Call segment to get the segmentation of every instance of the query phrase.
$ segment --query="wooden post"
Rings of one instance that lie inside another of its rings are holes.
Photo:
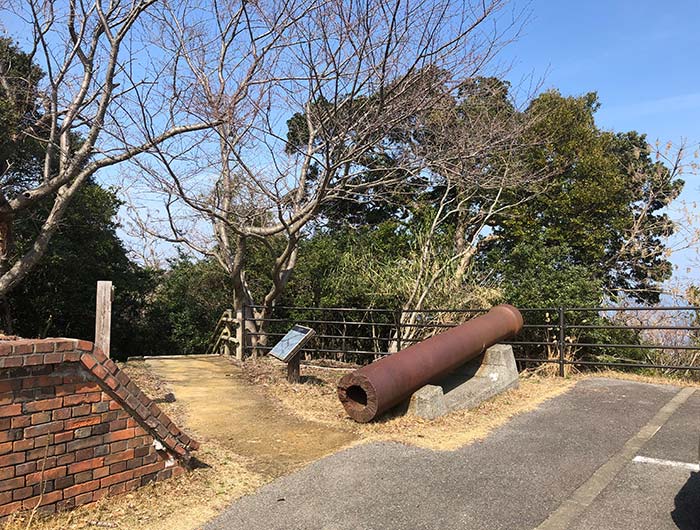
[[[294,355],[292,359],[290,359],[287,365],[287,381],[290,383],[300,383],[301,380],[300,375],[300,364],[301,356],[299,351],[298,353]]]
[[[111,307],[113,299],[113,287],[111,281],[97,281],[95,333],[95,346],[100,349],[108,358],[110,355],[111,321]]]
[[[239,308],[236,312],[236,359],[241,362],[245,356],[245,317],[244,308]]]

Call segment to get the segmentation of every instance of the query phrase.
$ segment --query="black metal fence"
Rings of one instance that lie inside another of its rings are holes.
[[[604,367],[635,369],[654,369],[695,373],[700,370],[700,307],[609,307],[575,308],[521,308],[525,323],[524,328],[519,336],[510,341],[521,369],[548,363],[556,364],[561,375],[565,373],[567,365],[583,368]],[[255,331],[247,331],[246,346],[247,353],[268,351],[295,323],[312,327],[317,334],[303,351],[307,358],[319,358],[364,364],[389,353],[394,352],[483,313],[488,309],[443,309],[412,311],[369,308],[330,308],[277,306],[269,318],[251,318]]]

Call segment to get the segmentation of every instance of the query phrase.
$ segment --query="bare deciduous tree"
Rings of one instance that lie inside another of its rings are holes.
[[[6,166],[0,182],[0,297],[4,295],[20,282],[41,258],[78,189],[97,172],[147,153],[160,153],[163,145],[175,150],[188,134],[220,125],[226,118],[226,108],[241,95],[227,92],[229,86],[217,86],[215,74],[207,78],[212,96],[219,99],[216,108],[199,100],[203,79],[180,74],[176,68],[182,55],[180,50],[163,46],[162,36],[157,33],[163,14],[163,4],[157,0],[62,1],[46,0],[18,0],[2,7],[19,29],[17,35],[30,58],[45,73],[40,83],[27,79],[24,86],[38,86],[36,93],[30,94],[30,108],[24,111],[16,137],[31,138],[42,146],[43,157],[37,177],[17,186],[11,166]],[[43,220],[33,245],[22,255],[16,255],[12,245],[12,227],[18,216],[37,209],[40,204],[49,205],[49,213]],[[255,86],[267,48],[261,48],[246,58],[248,90]],[[9,66],[5,63],[0,70],[0,83],[4,88],[19,86]],[[208,59],[210,66],[228,59],[227,49],[216,49]],[[257,31],[277,32],[277,27],[257,28]],[[190,31],[194,29],[172,26],[172,31]],[[8,101],[18,94],[5,90]],[[290,11],[281,9],[278,16],[286,17]],[[179,41],[186,41],[190,35],[179,35]]]
[[[196,100],[209,113],[223,118],[216,128],[206,131],[180,155],[174,157],[165,149],[156,150],[149,162],[139,161],[140,175],[146,175],[150,191],[166,197],[162,211],[141,212],[137,222],[141,230],[215,258],[234,280],[234,304],[242,322],[244,307],[250,311],[245,320],[254,334],[269,315],[296,265],[299,241],[324,207],[341,200],[360,201],[424,177],[425,161],[397,148],[394,133],[437,106],[446,94],[454,93],[464,80],[479,75],[519,21],[502,16],[505,27],[494,25],[505,2],[453,2],[448,0],[386,1],[317,0],[287,17],[285,31],[273,44],[278,53],[262,67],[266,76],[251,84],[242,75],[246,68],[235,61],[210,70],[204,67],[211,49],[242,50],[256,40],[249,35],[258,31],[245,6],[219,17],[220,24],[193,24],[187,15],[193,7],[184,2],[181,9],[170,8],[161,19],[169,35],[182,36],[169,44],[180,53],[178,71],[188,71],[197,81]],[[252,244],[267,246],[271,255],[270,283],[257,300],[246,276],[248,249]],[[256,20],[265,21],[265,27],[279,26],[280,3],[256,3]],[[237,99],[221,101],[219,89],[233,80],[242,88]],[[255,57],[271,39],[249,48],[246,58]]]

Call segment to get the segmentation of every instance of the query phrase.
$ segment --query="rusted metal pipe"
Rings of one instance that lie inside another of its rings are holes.
[[[377,361],[343,377],[338,383],[338,396],[348,414],[357,422],[367,422],[411,396],[419,388],[448,374],[460,366],[482,354],[487,348],[516,334],[523,328],[523,317],[514,306],[504,304],[492,308],[488,313]]]

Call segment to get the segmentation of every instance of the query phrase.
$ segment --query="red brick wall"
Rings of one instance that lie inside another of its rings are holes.
[[[132,490],[149,482],[175,476],[183,472],[189,459],[189,451],[198,445],[183,433],[108,359],[89,343],[63,340],[17,341],[0,343],[0,517],[21,509],[31,509],[39,505],[42,511],[68,509],[114,494]]]

